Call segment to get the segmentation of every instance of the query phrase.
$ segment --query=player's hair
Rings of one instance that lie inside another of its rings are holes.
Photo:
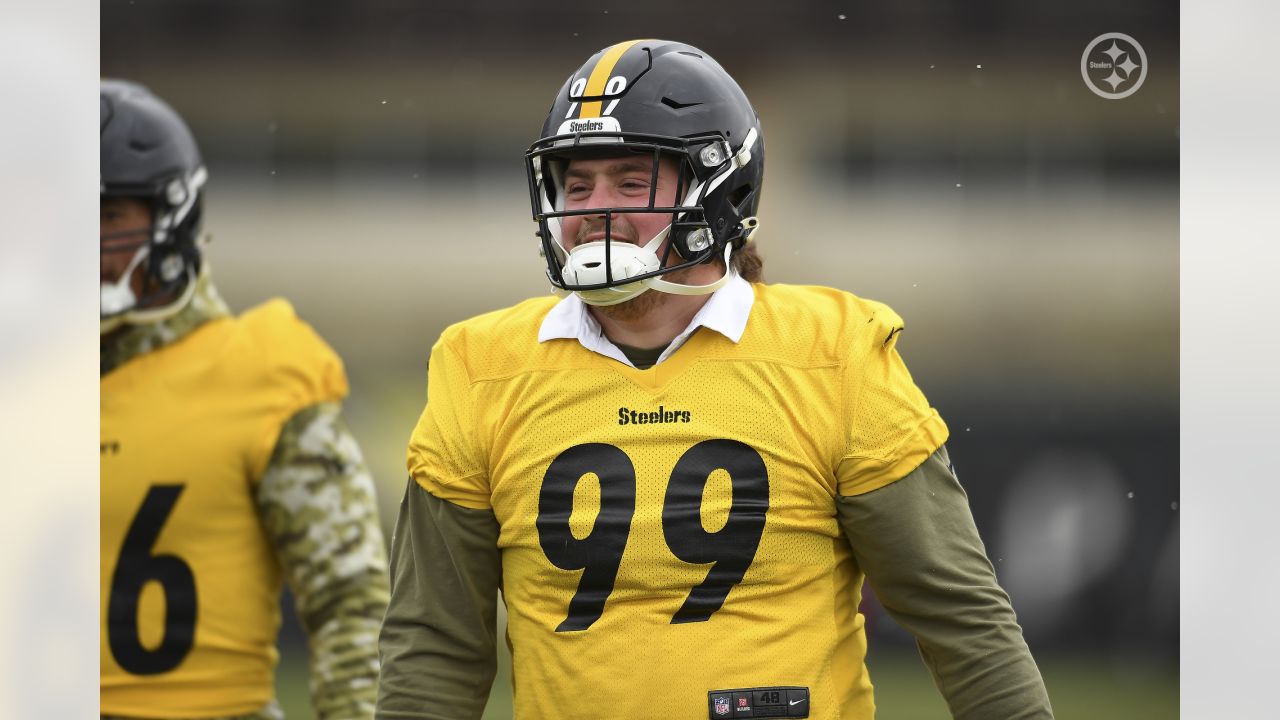
[[[759,253],[755,243],[748,243],[742,247],[734,250],[730,257],[730,261],[739,275],[749,282],[764,282],[763,267],[764,260]]]

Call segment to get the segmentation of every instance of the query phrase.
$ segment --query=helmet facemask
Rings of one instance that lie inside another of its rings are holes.
[[[102,254],[132,253],[128,265],[115,281],[100,283],[100,332],[105,334],[128,322],[133,324],[155,322],[174,315],[189,302],[194,293],[201,262],[199,233],[202,205],[202,188],[207,174],[201,166],[186,177],[178,176],[153,188],[103,187],[102,197],[133,197],[147,202],[151,210],[152,222],[148,227],[100,235],[100,250]],[[140,292],[134,292],[135,278],[140,276]],[[135,237],[136,242],[124,242]]]
[[[615,132],[596,132],[556,135],[536,142],[526,156],[532,200],[549,281],[561,293],[575,292],[586,303],[601,306],[622,303],[649,289],[675,294],[694,295],[713,292],[730,279],[729,255],[737,239],[714,232],[708,221],[707,202],[751,153],[749,143],[735,156],[723,135],[715,134],[686,138]],[[565,210],[565,172],[571,159],[624,157],[628,155],[648,156],[653,160],[648,203],[639,206]],[[652,238],[637,238],[637,244],[614,238],[615,215],[658,214],[670,216],[668,224]],[[603,217],[605,238],[566,249],[562,219],[574,216]],[[722,256],[726,271],[718,281],[705,285],[686,285],[663,280],[660,276],[712,261]],[[662,159],[674,160],[677,170],[676,205],[657,205],[658,176]]]

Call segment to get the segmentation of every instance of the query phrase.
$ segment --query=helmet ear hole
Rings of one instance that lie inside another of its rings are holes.
[[[728,196],[729,201],[739,215],[744,214],[744,210],[750,200],[755,193],[754,188],[750,185],[740,185],[731,192]]]

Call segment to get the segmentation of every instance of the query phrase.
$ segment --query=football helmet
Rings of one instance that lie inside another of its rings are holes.
[[[569,76],[557,93],[538,140],[525,153],[532,208],[549,281],[559,292],[576,292],[587,304],[608,305],[626,301],[649,289],[678,294],[706,294],[722,286],[731,276],[731,251],[747,242],[759,224],[755,214],[760,200],[764,165],[764,142],[759,117],[738,84],[713,58],[693,46],[665,40],[630,40],[599,50]],[[565,170],[572,159],[626,156],[636,154],[654,158],[648,206],[565,210]],[[653,238],[639,238],[637,245],[612,238],[611,225],[616,214],[653,213],[671,216],[669,224]],[[603,216],[605,239],[565,248],[561,219],[577,215]],[[709,285],[685,285],[660,279],[663,274],[718,259],[725,259],[726,274]],[[659,160],[672,158],[680,170],[675,207],[655,205]]]
[[[151,207],[152,225],[144,230],[100,236],[102,252],[129,252],[133,254],[122,276],[112,283],[102,282],[100,288],[101,333],[106,333],[124,323],[153,322],[176,313],[192,298],[201,264],[200,233],[203,188],[207,174],[194,138],[184,121],[172,108],[141,85],[123,80],[103,79],[100,90],[100,197],[130,197],[145,201]],[[134,290],[132,280],[136,273],[142,273],[140,297]]]

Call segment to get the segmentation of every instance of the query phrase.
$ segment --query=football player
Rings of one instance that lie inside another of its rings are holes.
[[[904,322],[888,306],[829,288],[764,284],[754,243],[766,151],[760,121],[738,84],[706,52],[674,41],[640,40],[605,47],[567,78],[526,158],[530,189],[549,280],[563,298],[539,298],[451,326],[435,344],[428,369],[428,402],[409,444],[409,479],[391,549],[392,596],[381,634],[380,718],[480,718],[493,676],[497,590],[506,602],[516,718],[873,718],[875,709],[860,598],[864,578],[917,643],[956,719],[1052,718],[1043,681],[986,554],[946,451],[947,427],[912,380],[896,348]]]
[[[359,718],[372,716],[378,668],[374,639],[388,598],[384,543],[378,521],[372,479],[340,411],[348,387],[342,363],[330,347],[279,298],[234,317],[215,289],[202,254],[201,211],[206,172],[193,136],[175,111],[141,85],[119,80],[101,81],[101,548],[100,711],[105,718],[277,718],[283,716],[273,694],[282,579],[288,581],[310,642],[311,696],[317,718]]]

